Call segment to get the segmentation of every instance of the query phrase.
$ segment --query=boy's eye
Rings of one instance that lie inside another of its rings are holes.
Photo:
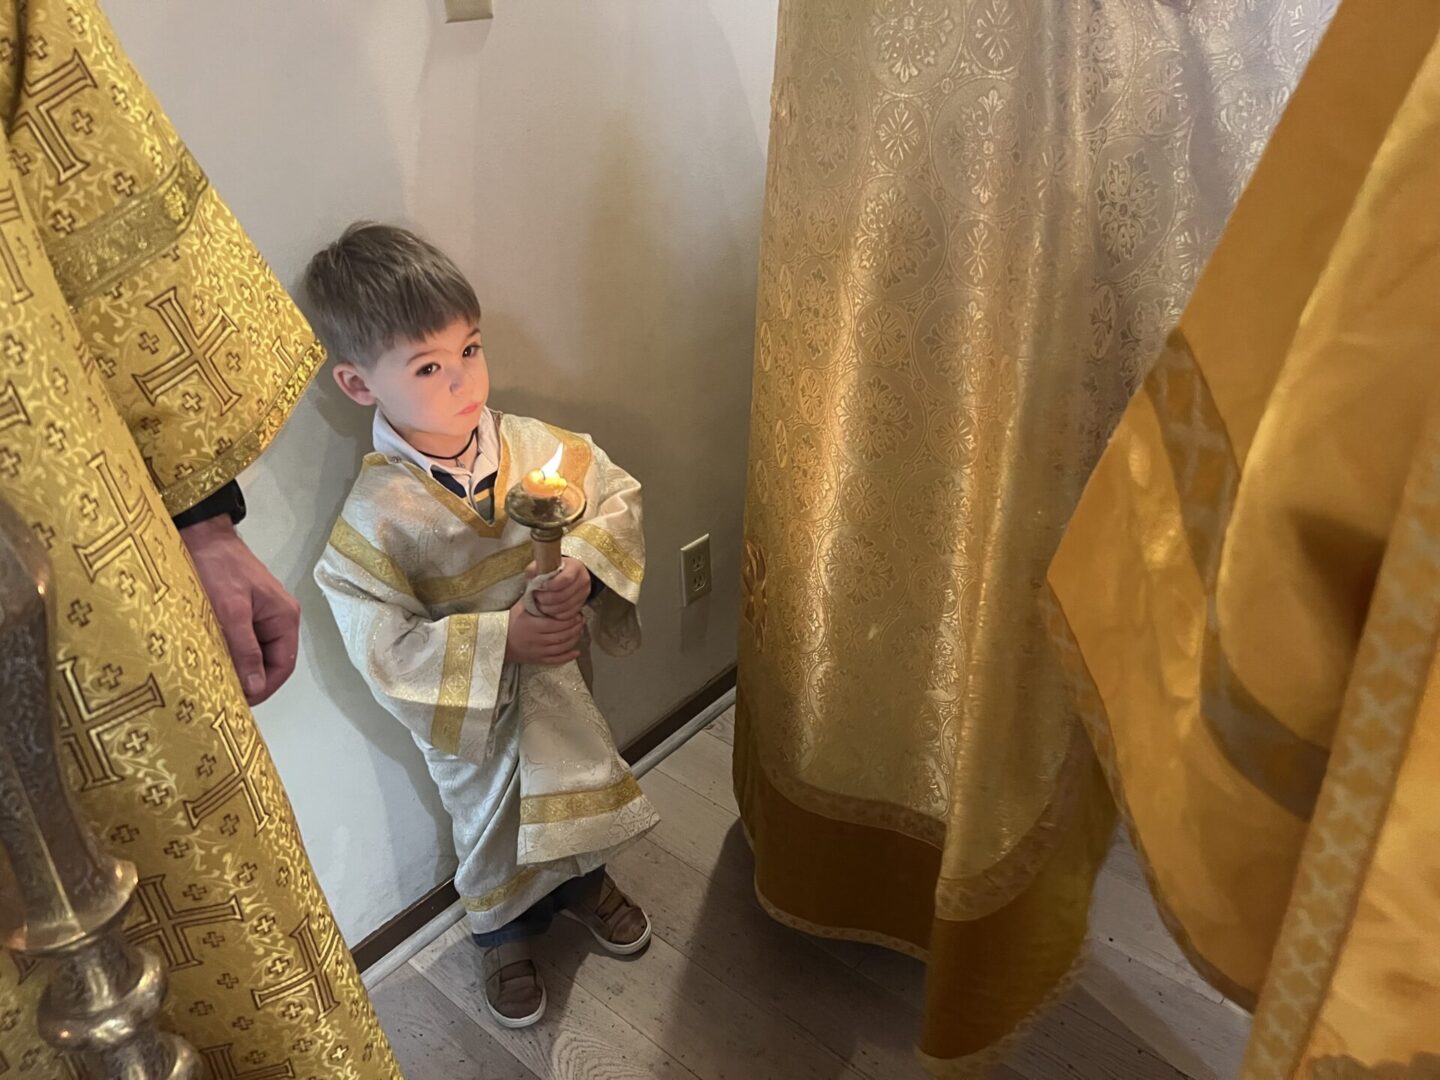
[[[422,365],[416,372],[417,376],[424,377],[435,373],[440,370],[438,364],[432,362]]]
[[[463,354],[465,358],[470,358],[478,354],[480,350],[480,346],[476,344],[466,345]]]

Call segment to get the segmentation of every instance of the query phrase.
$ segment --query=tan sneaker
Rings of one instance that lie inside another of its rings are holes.
[[[594,901],[568,908],[562,913],[588,927],[602,948],[615,955],[633,955],[645,949],[651,939],[652,931],[651,923],[645,912],[625,895],[606,873]]]
[[[497,1023],[507,1028],[518,1029],[532,1026],[543,1017],[547,1006],[547,994],[539,972],[531,956],[529,941],[523,940],[482,949],[485,1002],[488,1010]]]

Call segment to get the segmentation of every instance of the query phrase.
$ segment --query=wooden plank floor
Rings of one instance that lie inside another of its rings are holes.
[[[751,858],[739,824],[729,780],[733,719],[727,713],[641,782],[664,819],[655,832],[611,863],[612,873],[653,918],[655,940],[644,956],[624,961],[599,952],[581,927],[562,920],[538,947],[551,1003],[545,1022],[520,1033],[493,1024],[483,1006],[477,951],[460,927],[453,928],[376,987],[375,1003],[408,1080],[625,1080],[903,1080],[925,1076],[912,1053],[923,1006],[923,965],[875,947],[813,939],[778,925],[762,912],[753,895]],[[995,1075],[1002,1080],[1227,1080],[1237,1073],[1250,1021],[1188,967],[1161,924],[1132,850],[1118,842],[1097,884],[1089,951],[1076,989],[1039,1019]]]

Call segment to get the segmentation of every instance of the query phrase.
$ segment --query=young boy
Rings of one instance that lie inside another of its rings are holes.
[[[413,732],[451,817],[459,865],[454,879],[482,956],[487,1006],[499,1024],[525,1028],[542,1018],[547,998],[528,943],[562,913],[585,923],[605,949],[620,955],[636,954],[650,941],[650,920],[605,875],[605,858],[652,827],[657,817],[614,747],[577,662],[587,660],[590,630],[604,650],[619,655],[639,645],[636,603],[644,567],[639,485],[588,439],[524,418],[494,413],[487,406],[490,384],[480,333],[480,307],[474,291],[450,258],[425,241],[400,228],[360,222],[311,260],[303,281],[316,330],[334,359],[334,377],[345,394],[361,406],[375,406],[373,443],[316,571],[352,658],[378,700]],[[564,539],[561,570],[536,577],[529,530],[506,518],[507,490],[558,451],[560,475],[588,496],[586,516]]]

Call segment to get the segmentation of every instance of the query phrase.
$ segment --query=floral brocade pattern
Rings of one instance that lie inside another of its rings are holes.
[[[1045,570],[1090,470],[1183,304],[1332,10],[1335,0],[1198,0],[1183,5],[1131,0],[782,0],[766,195],[750,452],[739,691],[755,721],[749,729],[768,781],[811,813],[903,832],[943,849],[942,918],[992,910],[1025,876],[994,877],[1051,811],[1071,749],[1075,718],[1037,604]]]

